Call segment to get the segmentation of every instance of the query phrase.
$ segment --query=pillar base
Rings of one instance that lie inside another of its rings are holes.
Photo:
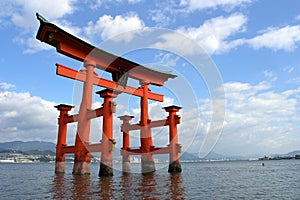
[[[101,162],[100,165],[99,177],[108,177],[113,176],[113,170],[111,166],[105,165],[105,164]]]
[[[143,174],[148,173],[154,172],[156,170],[155,167],[155,163],[153,159],[154,158],[143,158],[143,156],[141,162],[142,172]]]
[[[55,174],[61,174],[65,173],[65,162],[56,162],[55,165]]]
[[[75,162],[74,165],[73,170],[73,174],[76,175],[89,175],[90,173],[90,162]]]
[[[178,173],[182,172],[182,170],[181,165],[179,161],[175,161],[170,164],[169,165],[168,172],[171,173]]]
[[[122,172],[125,173],[130,173],[131,170],[131,166],[129,161],[125,161],[125,163],[123,160],[122,167]]]

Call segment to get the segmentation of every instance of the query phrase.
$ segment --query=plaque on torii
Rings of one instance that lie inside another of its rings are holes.
[[[113,175],[112,164],[112,152],[115,141],[113,138],[113,114],[116,108],[113,98],[115,98],[121,93],[125,93],[137,96],[141,98],[140,104],[141,108],[141,118],[138,124],[130,124],[129,122],[132,117],[124,116],[119,117],[123,122],[121,130],[123,133],[123,146],[121,150],[123,158],[123,171],[128,172],[130,167],[128,165],[130,155],[134,154],[141,155],[142,172],[145,173],[155,171],[153,154],[170,154],[169,172],[181,172],[181,168],[178,156],[181,147],[178,143],[177,126],[180,122],[180,118],[176,113],[181,108],[176,106],[169,106],[164,109],[170,114],[166,120],[150,121],[148,113],[148,99],[163,102],[163,95],[151,92],[147,85],[163,86],[168,79],[177,77],[174,74],[158,71],[148,68],[126,59],[101,50],[67,32],[46,20],[41,15],[37,14],[40,25],[36,38],[56,48],[57,52],[82,62],[84,63],[85,71],[78,71],[60,64],[56,64],[57,68],[56,73],[61,76],[84,82],[83,89],[82,99],[79,110],[79,114],[69,115],[68,113],[74,106],[62,104],[55,106],[60,112],[58,123],[59,124],[56,154],[56,173],[64,173],[65,169],[65,154],[69,153],[73,153],[75,157],[73,170],[73,174],[89,174],[90,170],[91,152],[101,152],[101,159],[99,176],[109,176]],[[170,144],[166,147],[159,148],[154,146],[152,140],[151,128],[160,126],[169,126],[170,136],[169,135]],[[89,140],[90,128],[90,119],[103,116],[103,130],[101,143],[90,144]],[[68,146],[66,142],[67,123],[78,122],[75,146]],[[107,89],[97,92],[104,101],[102,107],[91,111],[93,84]],[[140,130],[141,148],[130,148],[129,135],[130,130]],[[112,80],[101,78],[94,72],[95,68],[111,72]],[[127,85],[128,77],[139,81],[140,87],[137,88]]]

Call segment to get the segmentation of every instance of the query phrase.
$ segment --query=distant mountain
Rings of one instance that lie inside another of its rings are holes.
[[[213,152],[210,152],[207,156],[203,158],[199,158],[199,154],[197,153],[191,153],[185,152],[181,155],[180,159],[183,160],[230,160],[245,159],[244,157],[238,156],[227,156]]]
[[[37,141],[31,141],[27,142],[19,141],[14,141],[12,142],[8,142],[0,143],[0,151],[2,152],[13,151],[18,152],[22,151],[23,153],[36,154],[48,154],[53,155],[56,150],[56,143]],[[180,157],[180,160],[243,160],[251,158],[257,158],[260,156],[231,156],[219,154],[220,153],[210,152],[205,158],[201,159],[199,158],[197,153],[183,152]],[[296,150],[298,151],[294,151],[284,154],[276,154],[270,156],[272,157],[293,157],[296,155],[300,155],[300,150]],[[116,149],[113,154],[114,154],[114,157],[121,157],[119,149]],[[168,159],[168,155],[156,155],[157,158],[162,159]]]
[[[270,156],[272,157],[295,157],[295,155],[300,155],[300,150],[296,150],[298,151],[294,151],[284,154],[276,154]]]
[[[55,152],[56,144],[49,142],[34,141],[26,142],[18,141],[14,141],[12,142],[8,142],[0,143],[0,149],[6,149],[24,151],[36,150],[41,151],[51,151]]]

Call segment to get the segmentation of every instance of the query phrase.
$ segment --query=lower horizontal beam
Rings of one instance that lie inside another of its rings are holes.
[[[96,143],[98,144],[92,144],[86,145],[87,150],[90,152],[102,152],[102,144],[100,143]]]
[[[66,154],[70,154],[75,153],[75,146],[63,146],[62,151],[62,153]]]
[[[125,149],[127,150],[121,149],[121,155],[133,155],[150,154],[170,154],[171,152],[171,151],[170,147],[154,147],[150,149],[150,152],[143,152],[141,149],[141,148],[136,149],[130,148]],[[176,150],[178,151],[177,148]],[[180,153],[179,151],[178,153]]]
[[[102,147],[101,143],[98,143],[94,144],[86,144],[85,147],[86,148],[88,152],[102,152]],[[70,154],[75,153],[75,146],[63,146],[62,149],[62,153],[66,154]]]
[[[100,116],[103,116],[103,109],[102,107],[94,110],[87,111],[87,117],[88,119],[92,119]],[[64,117],[64,123],[70,123],[77,122],[79,118],[79,114],[75,114],[73,115],[69,115]]]

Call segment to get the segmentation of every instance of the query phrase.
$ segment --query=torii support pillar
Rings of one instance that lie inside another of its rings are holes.
[[[148,95],[149,91],[148,84],[149,83],[141,82],[141,87],[143,91],[143,95],[141,98],[140,106],[141,108],[141,113],[140,126],[142,126],[141,130],[140,130],[141,150],[142,151],[141,162],[142,173],[147,173],[154,172],[155,170],[155,166],[153,154],[151,154],[151,149],[153,146],[151,128],[149,125],[151,121],[149,118],[148,113]]]
[[[102,147],[101,158],[99,176],[102,177],[113,176],[112,160],[112,156],[113,146],[114,146],[116,142],[113,138],[113,114],[115,111],[115,105],[112,99],[117,97],[117,93],[115,93],[111,90],[110,89],[106,89],[98,92],[96,93],[100,95],[100,97],[104,98],[103,109],[103,128],[102,139],[101,143]]]
[[[67,123],[65,123],[64,117],[69,115],[68,114],[68,113],[74,106],[67,105],[63,104],[61,104],[54,107],[61,112],[60,113],[58,120],[58,135],[56,149],[56,156],[55,169],[55,173],[65,173],[65,155],[63,152],[63,146],[66,146],[66,139],[67,127]]]
[[[169,165],[168,172],[171,173],[178,173],[182,171],[180,162],[179,160],[177,147],[179,146],[178,141],[178,134],[177,125],[176,121],[179,121],[180,117],[175,113],[178,112],[181,108],[182,107],[174,106],[163,107],[169,114],[168,118],[169,122],[169,139],[170,145],[169,143],[170,152],[169,161]]]
[[[96,63],[92,61],[85,61],[84,66],[86,69],[86,79],[84,83],[83,90],[82,99],[79,111],[79,116],[77,130],[75,145],[75,158],[74,163],[73,174],[78,175],[90,174],[90,169],[91,153],[87,149],[85,145],[89,143],[90,127],[90,120],[87,116],[88,111],[91,110],[92,104],[92,96],[93,84],[93,80],[95,76],[94,70]]]
[[[133,116],[125,115],[123,116],[117,117],[124,122],[123,123],[121,127],[121,129],[123,133],[123,145],[121,149],[122,159],[122,169],[123,173],[129,173],[130,171],[130,154],[126,152],[130,147],[130,137],[129,133],[128,126],[130,126],[130,120],[134,118]]]

